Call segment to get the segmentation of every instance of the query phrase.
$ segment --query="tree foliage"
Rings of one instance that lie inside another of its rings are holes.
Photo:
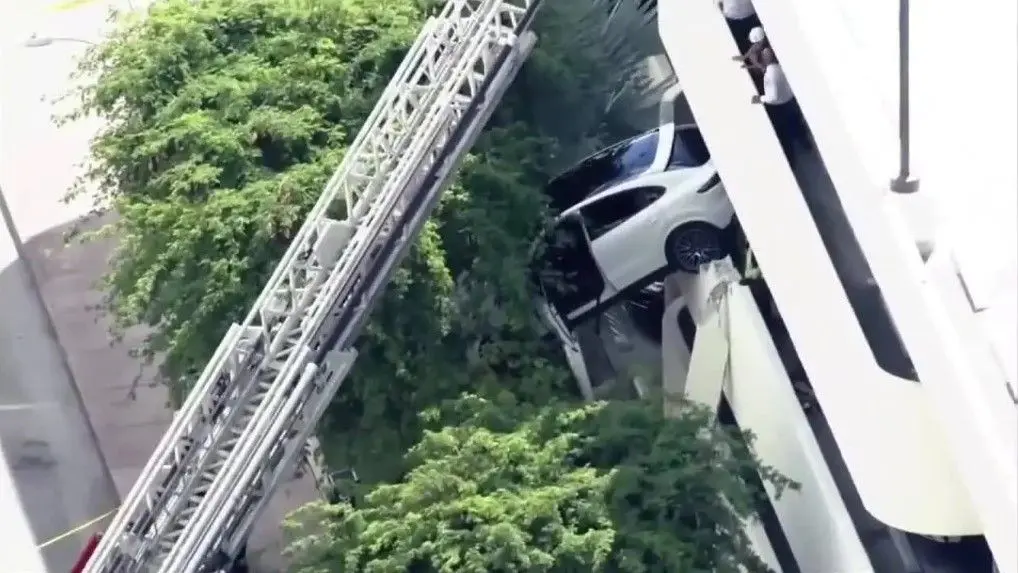
[[[115,208],[121,216],[115,225],[120,244],[107,282],[110,308],[120,327],[143,323],[157,328],[145,349],[149,356],[163,355],[162,373],[170,382],[182,384],[195,378],[230,323],[241,319],[362,123],[421,23],[418,9],[404,0],[277,2],[266,0],[167,1],[156,4],[145,18],[125,18],[109,40],[88,51],[78,73],[89,80],[79,89],[80,114],[97,114],[108,122],[93,144],[89,172],[75,193],[94,193],[99,209]]]
[[[106,284],[106,306],[119,329],[144,323],[154,332],[139,352],[160,362],[160,376],[180,393],[200,372],[229,324],[243,317],[420,28],[426,13],[438,3],[403,0],[201,0],[169,0],[155,4],[144,17],[123,17],[109,40],[90,50],[80,66],[79,108],[73,116],[100,115],[107,123],[93,143],[88,174],[71,194],[93,194],[99,210],[114,209],[121,215],[108,231],[120,240]],[[413,443],[418,436],[417,412],[463,391],[511,388],[536,402],[569,391],[563,368],[538,342],[524,269],[533,237],[544,222],[544,200],[539,190],[553,172],[601,140],[609,61],[603,53],[568,49],[563,34],[596,15],[584,2],[547,6],[541,19],[542,46],[525,68],[389,288],[360,342],[361,358],[328,417],[335,454],[355,464],[368,465]],[[569,111],[570,121],[548,121]],[[507,361],[514,376],[505,381]]]
[[[734,573],[741,570],[757,573],[769,571],[752,550],[741,525],[752,516],[755,497],[767,495],[745,477],[760,465],[746,445],[751,439],[709,424],[706,413],[690,407],[681,419],[664,420],[659,410],[639,401],[579,406],[560,404],[537,408],[467,396],[438,417],[442,425],[429,432],[409,451],[409,470],[400,482],[380,486],[353,503],[311,506],[294,516],[290,526],[298,541],[292,548],[296,573],[502,573],[519,572]],[[766,467],[761,474],[780,493],[789,483]]]
[[[747,449],[695,417],[667,423],[639,405],[559,406],[574,391],[556,349],[542,345],[525,272],[532,242],[547,218],[541,188],[550,176],[586,152],[626,133],[604,111],[636,59],[620,41],[605,45],[575,31],[601,30],[606,12],[585,0],[547,2],[537,26],[542,39],[389,286],[358,344],[360,357],[324,420],[324,442],[334,462],[355,466],[369,490],[362,506],[322,508],[324,535],[307,532],[300,546],[306,572],[405,571],[729,571],[738,562],[760,571],[737,524],[755,493],[739,475],[755,462]],[[106,231],[120,238],[106,286],[106,306],[118,329],[143,324],[155,332],[138,351],[160,364],[160,377],[178,391],[187,388],[204,366],[230,323],[242,319],[437,1],[417,0],[163,0],[140,16],[122,16],[109,40],[89,49],[79,68],[78,110],[68,119],[93,114],[106,120],[92,147],[87,174],[72,193],[94,195],[98,211],[114,209],[120,216]],[[434,410],[453,399],[456,408]]]

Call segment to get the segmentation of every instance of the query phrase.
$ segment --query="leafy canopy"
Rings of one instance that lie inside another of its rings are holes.
[[[284,2],[269,0],[168,1],[155,5],[145,19],[124,19],[110,40],[90,51],[78,73],[91,79],[80,91],[80,114],[97,114],[109,121],[92,148],[91,169],[76,193],[95,193],[99,208],[114,208],[120,215],[112,230],[121,240],[107,283],[108,307],[120,328],[144,323],[156,330],[143,349],[148,358],[161,357],[161,375],[181,390],[199,373],[228,325],[243,316],[368,113],[418,31],[425,13],[407,0]],[[532,328],[522,268],[531,238],[542,222],[543,201],[535,183],[548,175],[541,158],[555,157],[550,141],[509,120],[488,131],[394,281],[363,342],[355,378],[340,401],[350,407],[336,418],[356,428],[365,417],[369,427],[399,428],[414,425],[417,411],[435,397],[456,393],[467,346],[490,329],[491,320],[478,298],[497,299],[512,330]],[[378,432],[378,449],[387,450],[400,443],[399,432]],[[450,382],[431,388],[417,383],[421,377]]]
[[[155,332],[138,351],[160,364],[160,375],[180,396],[203,368],[230,323],[241,320],[403,56],[435,2],[403,0],[167,0],[151,6],[144,18],[122,16],[110,39],[90,50],[80,65],[77,115],[95,114],[107,121],[93,144],[88,174],[71,194],[93,194],[99,210],[115,209],[120,217],[108,230],[120,243],[106,285],[106,306],[119,330],[143,323]],[[542,40],[390,286],[359,344],[360,359],[325,421],[333,457],[361,468],[367,478],[398,475],[398,454],[419,438],[418,412],[467,390],[483,393],[511,389],[523,399],[539,402],[571,392],[560,358],[539,343],[524,271],[531,243],[546,218],[540,188],[557,169],[599,142],[611,60],[587,39],[583,50],[569,49],[577,24],[602,13],[579,1],[546,5],[538,22]],[[600,30],[596,20],[580,26]],[[571,121],[549,121],[569,113]]]
[[[172,0],[156,4],[145,18],[125,18],[109,40],[89,51],[78,73],[92,79],[79,90],[81,105],[77,114],[97,114],[108,121],[92,146],[91,168],[76,193],[95,193],[98,208],[115,208],[120,216],[115,228],[120,243],[107,284],[110,306],[120,327],[143,323],[157,328],[145,349],[149,356],[163,354],[162,373],[170,382],[185,384],[199,372],[230,322],[241,319],[363,121],[418,29],[421,15],[414,5],[403,0],[284,2],[265,0],[222,0],[195,2]]]
[[[582,2],[550,2],[538,24],[543,39],[389,287],[358,346],[362,355],[327,416],[324,442],[340,465],[354,465],[368,484],[360,505],[310,508],[323,516],[317,528],[302,529],[295,551],[305,573],[493,571],[616,572],[734,571],[737,564],[763,572],[739,526],[759,492],[743,477],[757,463],[741,441],[708,426],[696,414],[668,423],[639,403],[568,407],[569,383],[558,355],[539,344],[524,270],[531,242],[546,217],[540,188],[554,171],[603,140],[605,102],[619,80],[607,72],[618,63],[575,30],[600,29]],[[107,120],[92,149],[90,170],[74,193],[95,193],[98,209],[115,209],[120,217],[109,230],[121,239],[107,283],[107,306],[119,327],[147,324],[155,333],[140,350],[150,358],[160,357],[162,377],[180,391],[193,381],[229,324],[243,317],[435,3],[400,0],[168,0],[155,4],[144,18],[123,17],[109,41],[91,49],[81,65],[78,115],[95,114]],[[434,408],[468,391],[476,394],[441,410]],[[781,480],[765,469],[764,478],[781,486]]]
[[[452,411],[430,416],[446,425],[427,432],[408,454],[410,470],[399,482],[377,487],[361,499],[332,506],[314,505],[295,515],[289,526],[297,541],[291,548],[297,573],[425,573],[594,572],[659,573],[769,571],[753,551],[741,525],[752,516],[754,498],[766,495],[753,480],[743,479],[759,465],[746,445],[751,438],[709,425],[706,412],[688,407],[681,419],[669,420],[643,402],[616,402],[582,406],[555,404],[540,408],[468,396],[452,404]],[[761,475],[780,492],[790,484],[766,467]]]

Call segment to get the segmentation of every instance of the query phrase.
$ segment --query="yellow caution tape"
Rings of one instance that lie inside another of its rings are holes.
[[[48,8],[52,11],[57,12],[64,12],[74,10],[99,1],[100,0],[64,0],[58,3]]]
[[[75,535],[92,526],[112,515],[118,510],[114,509],[76,527],[58,535],[38,545],[37,544],[37,549],[44,549],[63,540]]]

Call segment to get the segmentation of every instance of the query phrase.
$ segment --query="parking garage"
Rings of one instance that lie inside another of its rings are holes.
[[[765,328],[782,371],[772,373],[788,387],[784,393],[754,394],[773,412],[749,423],[760,406],[731,398],[738,389],[727,388],[725,401],[733,419],[757,433],[771,433],[773,451],[760,453],[768,463],[784,457],[782,470],[820,490],[821,506],[797,507],[796,501],[780,500],[761,510],[779,521],[785,539],[768,538],[782,570],[895,571],[989,571],[994,567],[974,510],[922,392],[916,369],[818,148],[806,148],[786,158],[765,115],[749,104],[756,87],[738,66],[719,66],[738,51],[722,17],[709,5],[665,6],[659,23],[668,55],[684,82],[683,89],[740,218],[733,240],[734,267],[742,271],[759,263],[755,280],[746,281],[741,303],[754,302],[740,314],[760,317],[748,330]],[[609,372],[604,398],[620,391],[617,377],[644,381],[658,375],[666,386],[677,365],[668,345],[668,312],[662,329],[648,328],[642,314],[659,312],[653,304],[629,297],[577,329],[588,361],[602,364],[590,371]],[[817,547],[808,530],[836,531],[847,521],[853,531],[843,543]],[[689,329],[705,319],[693,320],[686,301],[675,317],[683,316],[684,344],[694,350]],[[774,423],[776,402],[801,410],[794,416],[779,408],[785,429]],[[788,442],[801,438],[802,427],[809,430],[808,444]],[[760,355],[750,379],[760,382]],[[681,383],[693,367],[687,357]],[[825,517],[816,517],[817,507],[830,508]],[[741,344],[760,346],[750,335]],[[689,297],[673,286],[671,296]],[[624,391],[640,393],[639,384]]]

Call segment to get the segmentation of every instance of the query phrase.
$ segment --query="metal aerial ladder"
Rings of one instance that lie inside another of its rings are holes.
[[[537,39],[528,29],[542,0],[449,0],[439,14],[429,19],[243,323],[232,325],[85,566],[85,573],[199,573],[224,571],[240,556],[252,526],[277,485],[294,473],[312,430],[356,360],[355,342],[375,303],[429,215],[463,154],[470,148]]]

